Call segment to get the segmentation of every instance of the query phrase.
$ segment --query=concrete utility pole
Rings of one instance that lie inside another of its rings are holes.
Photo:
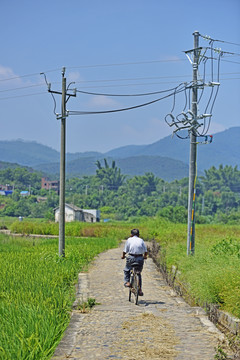
[[[59,256],[65,257],[65,165],[66,143],[66,85],[65,68],[63,68],[62,73],[62,95],[61,118],[61,140],[60,163],[60,190],[59,207],[60,211],[59,218]]]
[[[198,86],[197,82],[198,78],[198,71],[199,49],[199,32],[195,31],[193,34],[194,38],[193,61],[192,65],[193,67],[193,74],[192,97],[192,105],[193,121],[192,128],[190,131],[190,147],[189,170],[189,183],[188,206],[188,225],[187,248],[187,255],[193,255],[195,250],[195,191],[196,169],[197,149],[196,138],[196,134],[193,126],[197,124],[197,114]]]
[[[61,119],[61,138],[60,161],[60,187],[59,208],[60,211],[59,216],[59,257],[65,257],[65,174],[66,142],[66,120],[67,116],[66,105],[68,99],[72,96],[76,97],[76,91],[72,94],[67,92],[66,86],[65,67],[63,67],[62,72],[62,92],[56,91],[51,91],[51,84],[48,84],[48,92],[55,94],[59,94],[62,95],[61,111],[61,115],[57,114],[57,120]],[[68,96],[68,98],[66,101],[66,96]]]

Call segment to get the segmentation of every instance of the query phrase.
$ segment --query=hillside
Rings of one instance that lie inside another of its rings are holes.
[[[52,148],[38,143],[34,141],[26,141],[19,139],[18,140],[8,141],[0,141],[0,161],[12,163],[16,163],[22,165],[29,166],[33,166],[41,164],[45,164],[57,162],[60,160],[60,153]],[[80,157],[85,157],[96,156],[101,153],[95,152],[86,152],[84,153],[68,153],[66,158],[70,161],[76,159]]]
[[[20,139],[19,140],[9,141],[0,141],[0,160],[6,162],[17,163],[21,165],[32,166],[41,163],[46,163],[59,161],[59,153],[55,150],[47,146],[40,144],[36,142],[24,141]]]
[[[188,176],[188,165],[180,161],[168,158],[157,156],[138,156],[134,157],[130,157],[123,159],[116,159],[116,165],[120,168],[122,173],[128,175],[132,176],[137,175],[143,175],[147,172],[152,172],[157,176],[167,181],[171,181],[175,179],[180,179]],[[91,157],[89,158],[79,158],[79,159],[67,162],[66,171],[67,177],[88,175],[92,175],[96,174],[96,167],[95,163],[98,158]],[[51,164],[46,164],[40,165],[35,167],[36,170],[42,171],[46,173],[59,175],[59,163],[53,163]],[[113,158],[108,157],[108,161],[110,164]]]
[[[79,176],[95,174],[96,170],[95,162],[104,158],[112,159],[116,160],[117,166],[120,167],[123,173],[129,175],[140,175],[146,172],[152,172],[156,175],[166,180],[178,179],[188,175],[189,149],[189,139],[183,140],[176,137],[168,136],[158,141],[148,145],[132,145],[116,148],[104,154],[99,152],[71,153],[67,153],[67,176]],[[0,161],[11,163],[17,163],[24,166],[29,166],[40,171],[51,174],[58,174],[60,156],[59,152],[47,146],[42,145],[35,142],[29,142],[21,140],[13,141],[0,141]],[[199,145],[197,151],[197,159],[198,173],[213,166],[218,167],[220,164],[236,166],[240,167],[240,127],[234,127],[214,135],[212,143],[207,145]],[[198,137],[198,141],[203,140]]]
[[[198,168],[202,170],[207,169],[214,165],[217,167],[221,164],[225,165],[240,166],[240,144],[239,140],[240,136],[240,127],[234,127],[214,135],[212,143],[207,145],[198,145]],[[189,147],[190,149],[189,139],[183,140],[175,136],[174,137],[168,136],[152,144],[144,146],[126,146],[114,149],[105,154],[105,155],[117,158],[124,158],[127,156],[142,156],[149,155],[154,156],[158,155],[182,161],[188,164],[189,154]],[[202,141],[199,137],[197,141]]]
[[[0,170],[11,169],[15,169],[19,167],[25,168],[27,171],[31,173],[37,171],[31,167],[27,166],[23,166],[16,163],[12,163],[8,162],[0,161]]]

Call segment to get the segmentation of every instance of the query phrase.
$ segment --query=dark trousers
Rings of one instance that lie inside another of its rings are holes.
[[[135,256],[128,255],[126,258],[126,264],[124,270],[124,283],[129,282],[130,280],[130,272],[132,268],[132,263],[139,263],[140,272],[142,271],[144,262],[144,260],[143,256],[133,257]],[[142,281],[141,272],[139,278],[140,282],[140,289],[142,286]]]

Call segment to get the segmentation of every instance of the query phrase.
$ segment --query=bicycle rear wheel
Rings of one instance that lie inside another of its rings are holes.
[[[134,275],[134,289],[135,301],[135,305],[138,305],[139,288],[139,275],[140,274],[136,273]]]
[[[131,300],[132,291],[133,281],[133,276],[131,273],[130,277],[130,281],[129,294],[129,303]]]

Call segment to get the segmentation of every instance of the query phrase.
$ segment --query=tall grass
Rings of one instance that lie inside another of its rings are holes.
[[[87,269],[87,264],[93,259],[95,255],[109,248],[115,247],[118,243],[116,238],[80,239],[68,238],[66,242],[66,258],[58,259],[58,243],[57,239],[34,240],[21,238],[15,239],[1,235],[0,240],[0,270],[1,274],[0,281],[0,360],[23,360],[49,359],[69,322],[71,308],[74,298],[78,272]]]
[[[131,228],[134,227],[134,224],[126,223],[122,222],[118,223],[91,223],[75,222],[65,223],[65,228],[66,236],[85,237],[103,237],[107,236],[114,237],[121,239],[129,237]],[[59,235],[59,224],[54,222],[47,221],[39,222],[34,222],[25,220],[21,222],[16,221],[9,225],[9,229],[14,233],[18,233],[26,235],[32,234],[49,235]]]
[[[174,264],[180,272],[179,279],[187,288],[189,292],[200,306],[206,302],[219,304],[220,308],[240,318],[240,226],[216,225],[196,225],[196,233],[195,256],[187,256],[187,226],[183,224],[174,224],[161,218],[151,219],[144,218],[141,222],[133,223],[118,222],[102,224],[66,223],[66,235],[71,237],[66,238],[66,258],[60,260],[58,256],[58,239],[35,240],[30,238],[14,239],[10,237],[0,236],[0,269],[1,273],[0,284],[0,360],[22,359],[26,360],[49,359],[69,322],[69,315],[74,298],[74,285],[79,271],[83,271],[96,254],[106,249],[117,245],[117,240],[127,238],[131,229],[136,227],[140,228],[140,235],[146,240],[154,239],[160,243],[161,249],[161,261],[165,263],[169,272]],[[12,231],[24,234],[58,235],[58,224],[45,221],[38,223],[24,221],[8,225]]]
[[[180,271],[179,280],[187,287],[188,291],[198,304],[203,306],[206,302],[218,304],[220,308],[240,318],[240,226],[232,225],[200,225],[196,226],[195,252],[195,256],[186,256],[187,248],[186,244],[187,240],[187,228],[185,225],[168,223],[166,221],[158,220],[151,230],[155,238],[161,245],[162,262],[166,262],[167,271],[171,272],[172,264]]]

